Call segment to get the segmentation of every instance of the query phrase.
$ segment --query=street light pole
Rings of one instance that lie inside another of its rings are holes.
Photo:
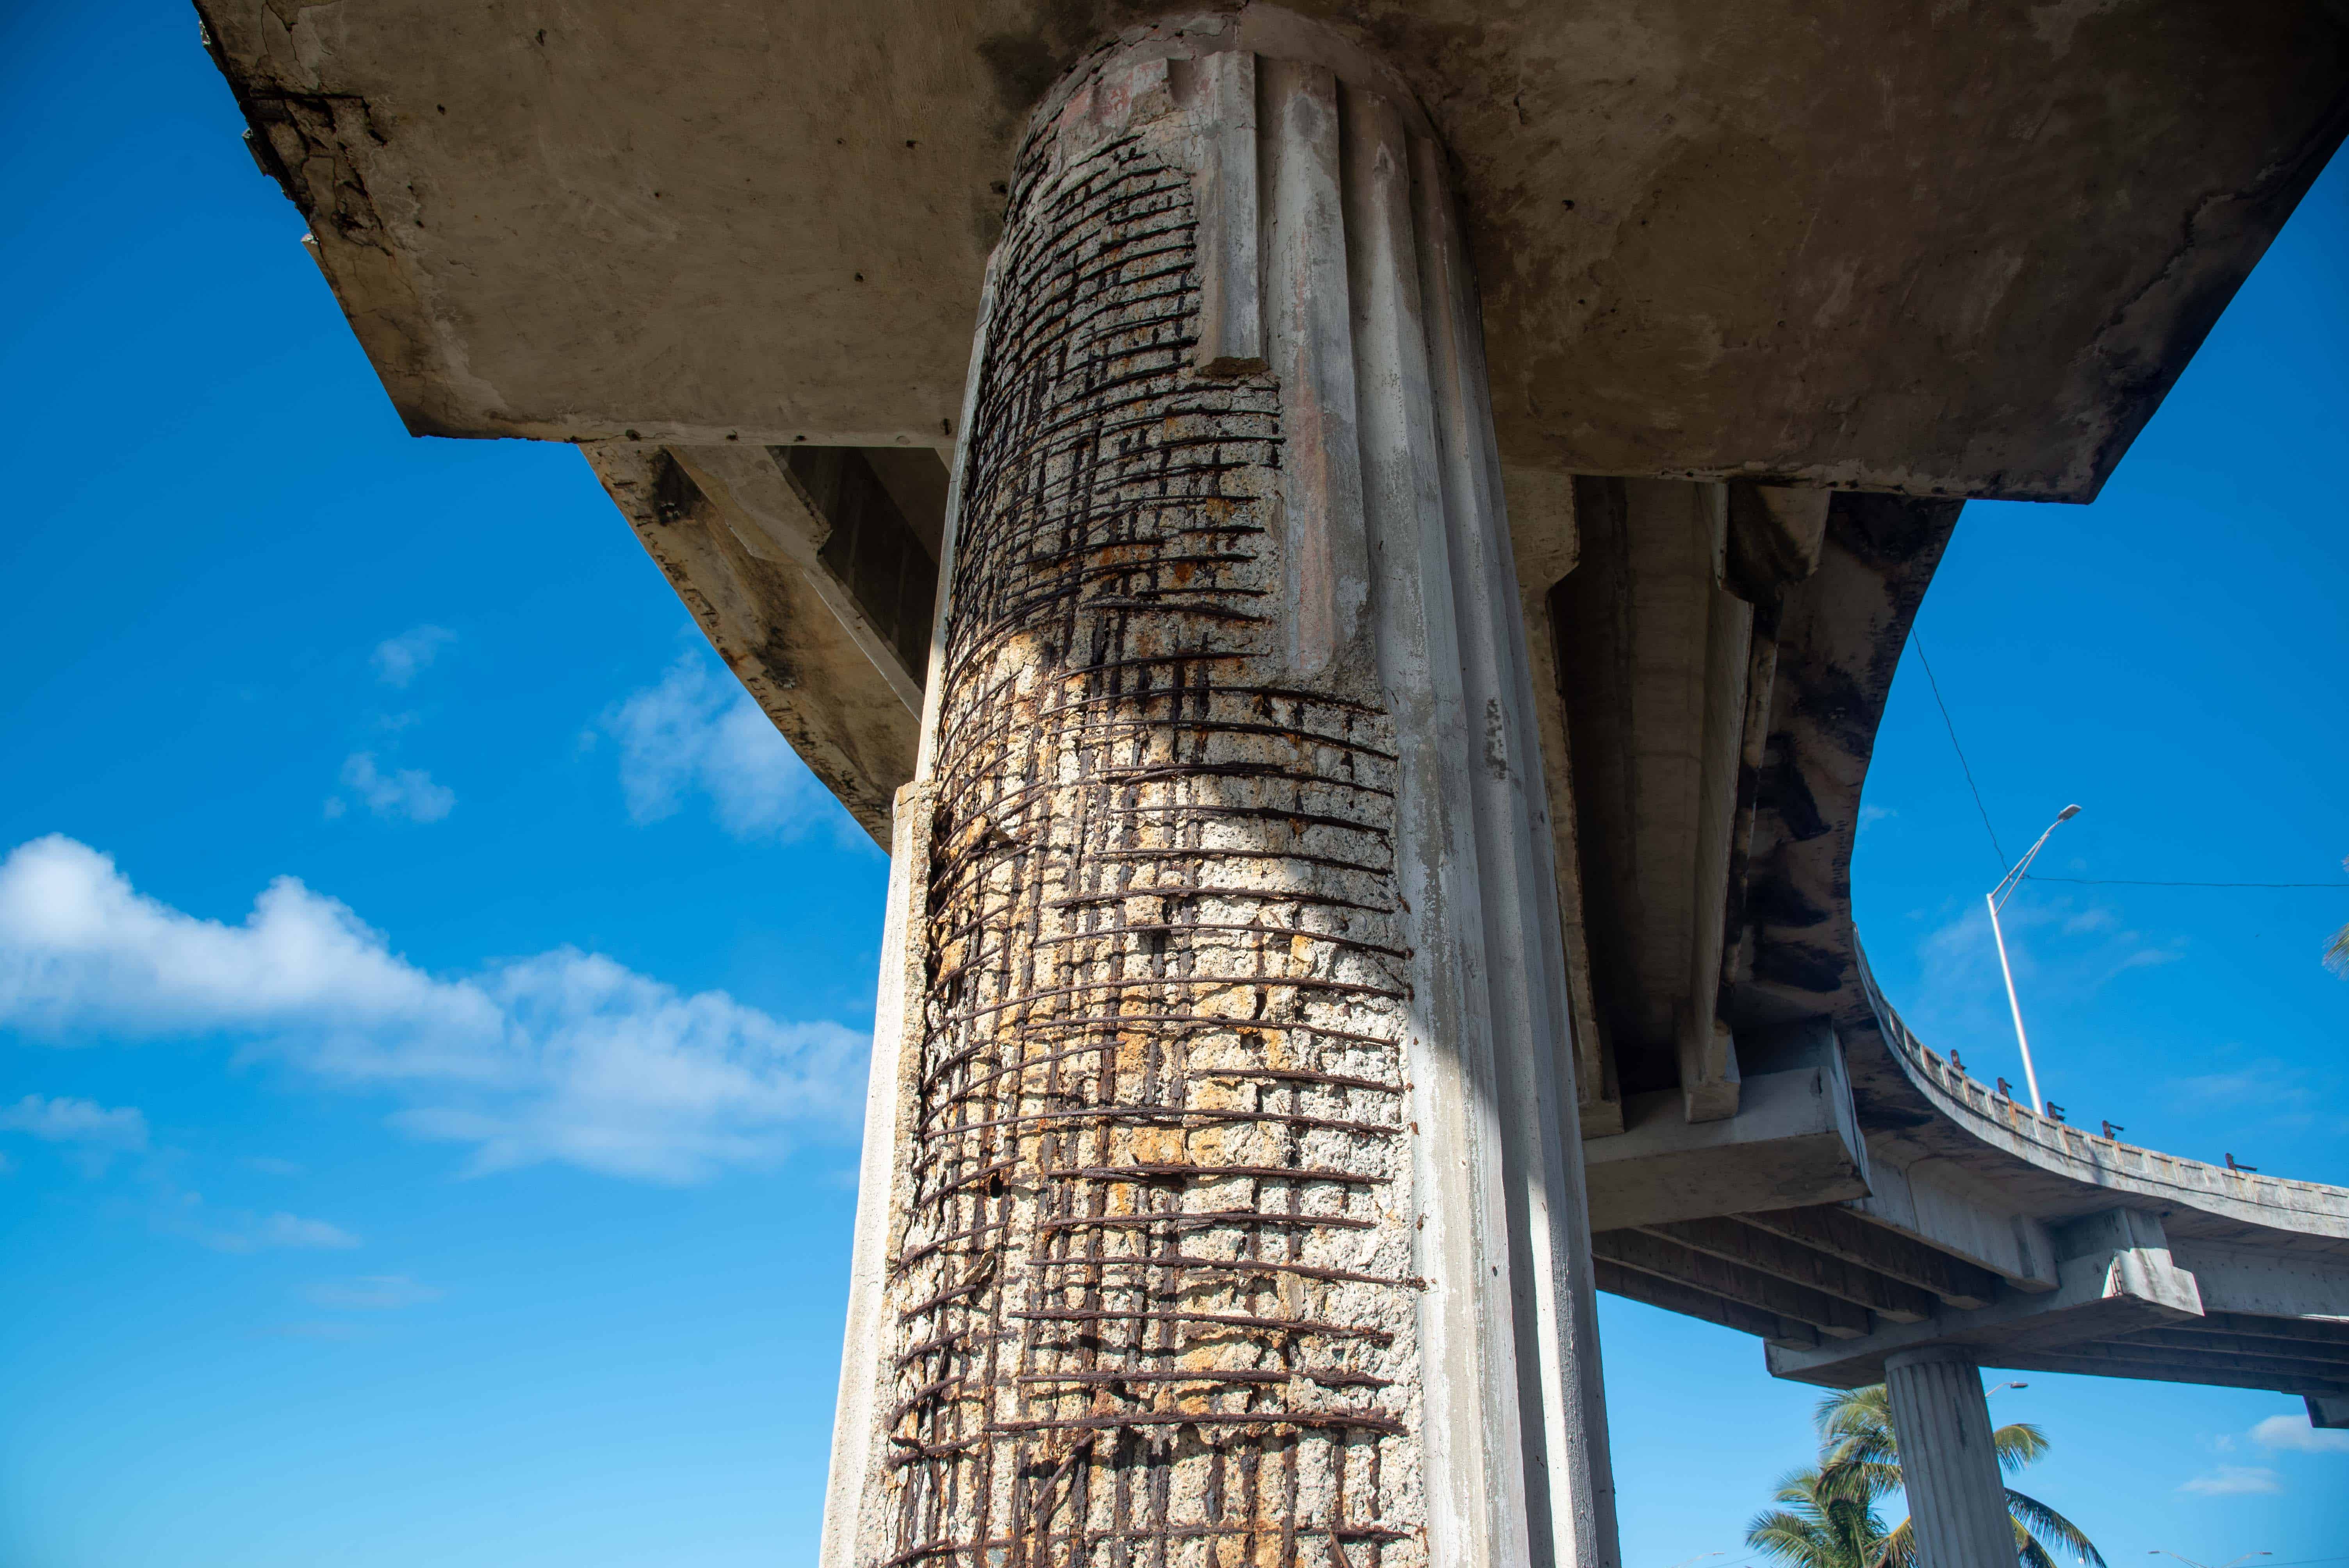
[[[2078,813],[2082,808],[2075,804],[2066,806],[1986,898],[2033,1113],[2045,1114],[2021,1014],[1999,916],[2002,904],[2021,883],[2030,865],[2056,827]]]

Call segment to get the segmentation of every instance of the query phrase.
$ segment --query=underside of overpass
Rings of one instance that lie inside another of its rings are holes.
[[[1966,498],[2091,500],[2349,127],[2349,15],[2322,0],[2238,9],[2114,6],[1336,0],[1273,6],[722,0],[676,18],[618,0],[521,0],[455,13],[419,0],[198,0],[260,167],[309,218],[311,251],[412,432],[573,442],[745,688],[895,863],[827,1563],[1054,1561],[1279,1529],[1287,1561],[1611,1563],[1612,1522],[1589,1293],[1600,1288],[1756,1336],[1775,1375],[1840,1387],[1891,1378],[1938,1568],[1971,1568],[1982,1477],[1925,1453],[1935,1399],[1971,1420],[1982,1364],[2299,1393],[2320,1425],[2349,1423],[2349,1192],[2189,1162],[2083,1133],[1993,1094],[1911,1037],[1871,978],[1852,923],[1848,871],[1871,748],[1907,634]],[[1022,1076],[1097,1052],[1099,1078]]]
[[[1582,478],[1557,484],[1510,470],[1518,561],[1537,669],[1608,672],[1569,692],[1554,677],[1537,686],[1555,812],[1596,1280],[1604,1290],[1758,1336],[1776,1375],[1835,1387],[1880,1381],[1889,1350],[1943,1340],[1974,1346],[1984,1365],[2261,1388],[2304,1396],[2320,1426],[2349,1420],[2349,1192],[2142,1150],[2044,1117],[1973,1080],[1911,1036],[1868,972],[1850,916],[1847,876],[1868,752],[1909,624],[1960,512],[1957,503],[1726,484]],[[680,451],[637,468],[595,454],[614,497],[719,641],[759,650],[802,619],[761,576],[793,536],[810,563],[842,531],[796,474],[812,455],[805,447],[750,454]],[[926,455],[935,511],[906,510],[906,552],[938,535],[947,471]],[[803,567],[848,613],[813,623],[825,634],[866,624],[847,576]],[[910,775],[923,660],[893,666]],[[1689,1039],[1690,999],[1718,973],[1718,1031]],[[848,449],[824,459],[895,472],[907,452]],[[1716,664],[1705,655],[1725,620],[1739,653]],[[1604,570],[1585,574],[1584,543],[1614,552]],[[1643,556],[1629,560],[1631,517],[1643,524]],[[885,638],[864,632],[876,666],[890,656]],[[1700,875],[1702,823],[1719,836]]]

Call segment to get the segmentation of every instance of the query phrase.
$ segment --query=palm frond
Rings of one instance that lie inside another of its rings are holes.
[[[1791,1471],[1781,1478],[1773,1492],[1774,1501],[1810,1507],[1815,1511],[1821,1495],[1822,1471],[1816,1468],[1805,1468]]]
[[[1864,1477],[1849,1472],[1813,1467],[1790,1472],[1777,1484],[1776,1501],[1787,1506],[1757,1514],[1749,1526],[1747,1543],[1787,1563],[1792,1568],[1878,1568],[1886,1532]]]
[[[1889,1430],[1881,1432],[1854,1431],[1826,1439],[1822,1449],[1822,1462],[1828,1466],[1879,1465],[1897,1470],[1899,1461],[1897,1441]]]
[[[2013,1521],[2013,1525],[2021,1568],[2057,1568],[2055,1564],[2044,1547],[2024,1527],[2019,1521]]]
[[[1918,1568],[1918,1560],[1912,1520],[1905,1518],[1883,1539],[1877,1568]]]
[[[2044,1457],[2050,1445],[2042,1429],[2032,1423],[2017,1422],[1997,1429],[1993,1435],[1993,1449],[2002,1469],[2011,1470],[2019,1469]]]
[[[2079,1527],[2044,1503],[2010,1488],[2006,1492],[2008,1508],[2020,1532],[2057,1543],[2092,1568],[2106,1568],[2100,1553]]]
[[[1744,1542],[1767,1556],[1797,1568],[1842,1568],[1835,1562],[1828,1541],[1816,1523],[1785,1511],[1764,1511],[1749,1522]]]
[[[1903,1487],[1902,1471],[1897,1463],[1853,1461],[1831,1458],[1819,1470],[1819,1487],[1823,1492],[1857,1498],[1871,1505]]]
[[[1815,1407],[1814,1420],[1821,1438],[1823,1450],[1830,1450],[1839,1462],[1897,1462],[1898,1451],[1887,1386],[1878,1384],[1829,1393]]]

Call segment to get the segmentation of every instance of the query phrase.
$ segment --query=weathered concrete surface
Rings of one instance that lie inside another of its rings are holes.
[[[1499,442],[1512,463],[1584,474],[1773,476],[1815,485],[2080,500],[2093,495],[2344,132],[2349,18],[2321,0],[2235,7],[1784,0],[1603,0],[1568,7],[1473,0],[1299,0],[1303,11],[1397,63],[1456,160],[1471,250],[1482,279]],[[1019,127],[1042,88],[1102,37],[1166,9],[1129,0],[710,0],[689,25],[627,0],[529,0],[492,7],[199,0],[217,52],[256,129],[258,156],[312,220],[319,261],[411,429],[445,434],[854,445],[951,441],[986,254],[999,230]]]
[[[1587,1152],[1592,1228],[1600,1231],[1861,1198],[1868,1191],[1867,1157],[1838,1063],[1756,1074],[1745,1079],[1745,1101],[1735,1117],[1688,1122],[1677,1090],[1632,1097],[1625,1103],[1626,1130],[1588,1141]]]
[[[842,1568],[943,1560],[1388,1564],[1610,1564],[1613,1553],[1578,1140],[1561,1135],[1573,1095],[1545,797],[1469,282],[1437,149],[1381,71],[1310,32],[1241,47],[1221,28],[1158,36],[1095,57],[1045,100],[1020,159],[979,337],[916,781],[899,794],[892,934],[865,1181],[825,1559]]]

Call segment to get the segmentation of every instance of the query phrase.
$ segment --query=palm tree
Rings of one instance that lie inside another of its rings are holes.
[[[1909,1558],[1895,1559],[1889,1550],[1890,1539],[1864,1484],[1854,1471],[1813,1467],[1791,1472],[1778,1485],[1774,1499],[1785,1507],[1764,1511],[1750,1522],[1745,1543],[1795,1568],[1878,1568],[1897,1562],[1905,1568]]]
[[[1912,1522],[1906,1519],[1887,1532],[1874,1509],[1878,1501],[1901,1488],[1902,1479],[1888,1391],[1882,1384],[1829,1394],[1820,1401],[1814,1417],[1822,1442],[1818,1467],[1792,1473],[1780,1484],[1775,1501],[1789,1507],[1762,1511],[1750,1524],[1746,1543],[1795,1568],[1916,1568]],[[2055,1568],[2051,1544],[2092,1568],[2106,1568],[2102,1555],[2078,1527],[2040,1501],[2010,1488],[2005,1491],[2022,1568]],[[2015,1470],[2043,1456],[2049,1445],[2043,1432],[2029,1423],[2013,1423],[1993,1432],[1993,1447],[2002,1470]]]

